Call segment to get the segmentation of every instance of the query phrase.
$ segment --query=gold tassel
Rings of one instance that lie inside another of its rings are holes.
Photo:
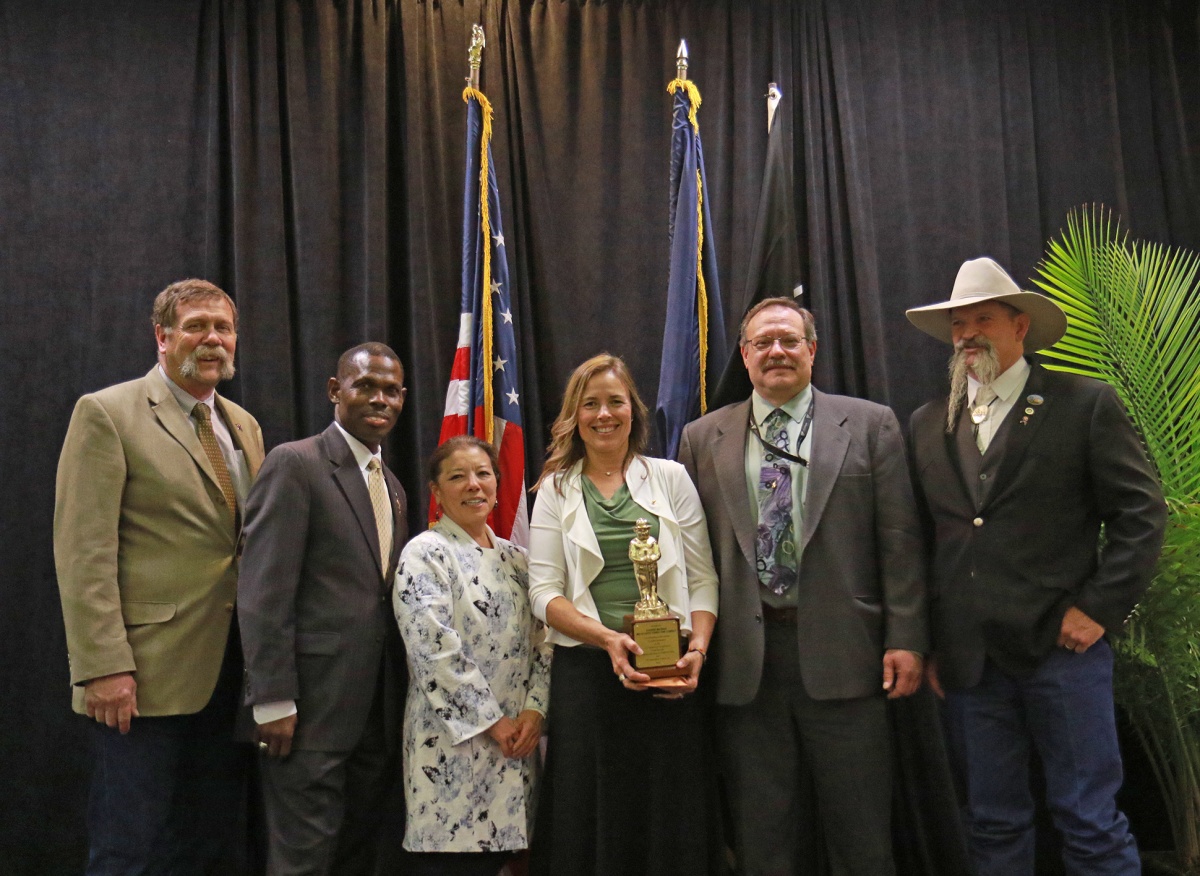
[[[481,308],[481,337],[482,341],[481,362],[481,373],[483,381],[483,399],[484,439],[491,444],[494,440],[494,391],[491,371],[493,356],[493,311],[491,297],[491,245],[488,178],[489,173],[488,149],[492,133],[492,106],[482,92],[468,86],[463,93],[464,103],[473,97],[480,103],[483,123],[480,150],[480,224],[484,249],[483,258],[483,284]]]

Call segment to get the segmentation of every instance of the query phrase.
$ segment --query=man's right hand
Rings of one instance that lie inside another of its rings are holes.
[[[266,743],[267,747],[264,753],[272,757],[285,758],[290,754],[292,742],[298,716],[294,713],[282,718],[258,725],[256,737],[259,742]]]
[[[128,734],[133,717],[138,717],[136,694],[137,685],[132,673],[124,672],[92,679],[84,684],[86,716],[110,727],[118,728],[121,734]]]
[[[937,658],[932,654],[927,656],[925,663],[925,678],[930,687],[939,699],[945,699],[945,692],[941,685],[939,675]]]

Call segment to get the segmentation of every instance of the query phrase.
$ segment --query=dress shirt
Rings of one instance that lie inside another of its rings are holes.
[[[1030,372],[1030,363],[1023,356],[990,384],[997,397],[989,407],[988,415],[978,426],[978,439],[985,451],[1007,415],[1016,402],[1024,388]],[[968,409],[972,408],[978,390],[982,384],[972,376],[968,374]]]
[[[369,486],[369,474],[367,467],[371,459],[379,459],[382,472],[381,449],[373,452],[364,444],[344,429],[335,418],[334,424],[347,443],[359,467],[365,483]],[[254,704],[253,709],[254,720],[258,724],[265,724],[297,713],[296,703],[292,700]]]
[[[810,384],[779,408],[787,414],[788,453],[811,460],[813,441],[813,429],[811,425],[803,442],[797,448],[796,443],[804,417],[813,398]],[[801,560],[804,508],[807,491],[807,468],[779,457],[776,463],[786,463],[790,468],[792,484],[793,531],[797,554],[797,568]],[[747,436],[745,461],[747,487],[756,528],[759,522],[758,486],[765,452],[759,440],[751,432]],[[762,436],[767,439],[766,421],[775,408],[755,391],[752,395],[751,415]],[[777,595],[762,587],[763,600],[774,607],[793,606],[798,602],[798,588],[792,587],[782,595]]]
[[[216,393],[213,389],[205,399],[198,399],[176,384],[167,374],[160,364],[157,370],[167,386],[180,405],[192,426],[198,433],[199,425],[191,413],[198,402],[208,405],[210,412],[210,419],[214,434],[230,475],[238,504],[243,508],[250,484],[250,476],[243,452],[239,449],[215,404]]]

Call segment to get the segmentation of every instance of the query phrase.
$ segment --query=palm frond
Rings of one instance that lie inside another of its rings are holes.
[[[1200,254],[1148,242],[1131,242],[1111,212],[1099,205],[1070,212],[1061,235],[1051,241],[1033,282],[1064,308],[1068,316],[1068,332],[1058,344],[1044,352],[1052,368],[1098,378],[1113,386],[1131,413],[1169,496],[1191,502],[1200,490],[1200,330]]]

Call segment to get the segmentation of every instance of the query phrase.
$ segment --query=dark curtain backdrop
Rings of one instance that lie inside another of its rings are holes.
[[[653,408],[667,275],[669,82],[680,37],[688,38],[692,77],[704,95],[700,115],[730,339],[740,314],[766,144],[765,84],[779,81],[792,134],[803,281],[820,327],[817,385],[890,403],[901,417],[939,390],[945,350],[907,326],[903,309],[946,297],[961,260],[990,253],[1024,281],[1071,206],[1099,200],[1115,208],[1138,237],[1200,247],[1200,70],[1196,0],[714,0],[710,2],[504,2],[500,0],[0,0],[0,482],[6,491],[0,518],[0,869],[7,873],[70,874],[80,870],[87,763],[80,720],[69,715],[66,655],[51,552],[54,470],[70,411],[79,394],[145,373],[154,360],[148,312],[154,293],[181,276],[204,276],[231,292],[241,308],[239,375],[227,391],[260,418],[269,446],[322,429],[331,415],[322,387],[340,350],[365,338],[390,341],[408,364],[409,401],[388,453],[412,497],[424,496],[418,462],[435,445],[458,323],[466,47],[473,22],[487,28],[482,85],[496,107],[495,142],[518,324],[530,471],[534,471],[567,374],[584,357],[604,349],[625,356]],[[940,753],[926,701],[898,713],[909,789]],[[905,826],[911,861],[945,860],[950,825]],[[940,794],[912,808],[918,819],[952,819]]]

